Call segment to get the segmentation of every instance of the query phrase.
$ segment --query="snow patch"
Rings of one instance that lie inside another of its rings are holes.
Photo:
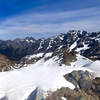
[[[43,54],[45,53],[37,53],[39,54],[35,54],[28,56],[25,57],[28,58],[30,61],[32,58],[36,58],[43,57]]]
[[[89,49],[88,44],[87,46],[84,42],[83,44],[84,46],[82,48],[78,48],[74,51],[78,52],[82,50],[86,50]]]
[[[83,67],[83,66],[91,64],[93,61],[89,60],[89,59],[78,54],[75,56],[77,56],[77,60],[76,61],[71,63],[71,66],[78,67]]]
[[[63,46],[62,44],[59,48],[58,46],[58,50],[62,48]]]
[[[39,50],[44,47],[42,46],[44,41],[44,39],[42,39],[40,43],[40,45],[38,49]]]
[[[61,100],[68,100],[64,97],[61,97]]]
[[[45,54],[45,58],[50,57],[51,57],[53,53],[51,52]]]
[[[43,43],[40,43],[40,45],[38,49],[39,51],[42,47],[43,49],[42,44]]]
[[[59,35],[60,40],[63,40],[64,39],[64,35],[60,36]]]
[[[94,62],[89,65],[88,64],[88,68],[92,70],[93,71],[94,71],[95,78],[96,77],[100,77],[100,61],[96,61]]]
[[[26,42],[31,43],[35,42],[32,40],[26,40]]]
[[[75,41],[70,47],[70,51],[72,51],[72,49],[73,49],[77,46],[77,42]]]
[[[51,45],[53,41],[52,39],[51,39],[47,48],[47,50],[51,48],[52,46]]]

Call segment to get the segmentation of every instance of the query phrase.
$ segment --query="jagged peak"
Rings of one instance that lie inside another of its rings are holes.
[[[31,37],[27,37],[24,39],[31,40],[37,40],[35,38]]]
[[[84,35],[88,34],[87,31],[83,30],[70,30],[70,32],[69,30],[67,34],[76,35]]]

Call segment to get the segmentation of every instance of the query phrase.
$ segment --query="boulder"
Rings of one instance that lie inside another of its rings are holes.
[[[65,75],[64,78],[65,76],[66,80],[74,84],[76,88],[80,87],[78,88],[82,89],[86,91],[91,88],[92,84],[92,80],[91,82],[92,78],[92,73],[91,73],[87,71],[83,71],[79,70],[80,71],[74,71],[70,73]]]

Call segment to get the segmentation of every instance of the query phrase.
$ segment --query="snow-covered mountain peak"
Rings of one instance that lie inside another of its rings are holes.
[[[92,56],[96,56],[96,59],[100,59],[100,58],[99,54],[100,55],[99,51],[100,47],[99,45],[100,41],[100,32],[95,32],[89,33],[85,31],[76,30],[72,30],[66,33],[67,34],[62,33],[58,35],[54,36],[48,38],[35,40],[34,38],[30,37],[28,37],[24,39],[17,39],[13,41],[1,41],[0,44],[0,53],[1,53],[15,60],[19,60],[23,57],[27,55],[30,55],[43,52],[44,53],[50,52],[54,52],[58,49],[59,50],[62,48],[66,48],[67,51],[71,52],[75,52],[80,53],[80,54],[89,58],[94,57]],[[10,51],[11,49],[12,51],[9,55],[8,47]],[[88,55],[87,53],[88,51]]]

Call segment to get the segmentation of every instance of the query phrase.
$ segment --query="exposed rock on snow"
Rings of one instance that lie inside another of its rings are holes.
[[[79,70],[80,71],[74,71],[66,75],[65,76],[66,80],[72,83],[77,87],[75,88],[80,88],[86,91],[90,89],[92,85],[92,81],[91,81],[93,78],[93,73],[91,73],[87,71],[83,71]]]

